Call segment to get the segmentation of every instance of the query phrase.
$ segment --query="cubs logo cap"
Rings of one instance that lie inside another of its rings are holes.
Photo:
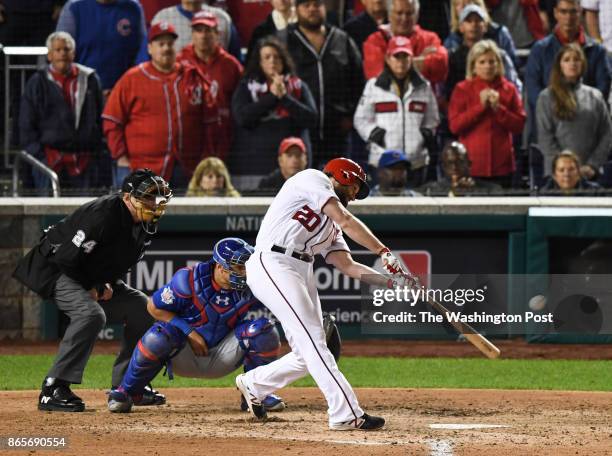
[[[402,151],[398,150],[387,150],[381,155],[378,166],[380,168],[384,168],[392,166],[398,163],[407,163],[409,162],[406,156]]]

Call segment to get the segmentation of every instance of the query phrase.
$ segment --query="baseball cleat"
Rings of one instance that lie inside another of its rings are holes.
[[[162,405],[166,403],[166,397],[153,388],[151,384],[144,387],[144,391],[141,396],[136,396],[132,397],[134,406],[155,406]]]
[[[121,388],[110,390],[109,394],[108,403],[108,408],[110,412],[115,413],[130,413],[133,403],[132,398]]]
[[[280,396],[273,394],[268,395],[262,402],[266,412],[275,412],[284,410],[287,406],[286,404]],[[241,395],[241,402],[240,406],[241,410],[245,412],[249,410],[245,399],[243,395]]]
[[[265,420],[267,417],[266,409],[260,400],[255,396],[251,392],[244,382],[244,374],[241,374],[236,377],[235,381],[237,388],[245,399],[248,409],[253,416],[259,420]]]
[[[385,424],[385,419],[381,417],[371,416],[364,413],[361,417],[357,419],[344,422],[336,423],[329,425],[330,430],[341,431],[361,430],[368,431],[373,431],[378,430],[383,428]]]
[[[78,412],[83,412],[85,408],[85,405],[80,397],[75,395],[70,388],[68,383],[62,381],[47,387],[44,382],[38,401],[38,409],[42,411]]]

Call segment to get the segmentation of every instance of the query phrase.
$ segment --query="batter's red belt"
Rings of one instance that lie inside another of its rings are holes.
[[[304,253],[299,253],[295,251],[291,252],[290,256],[297,259],[308,263],[313,262],[313,258],[311,255]],[[273,245],[271,249],[271,251],[283,254],[285,254],[289,255],[286,248],[275,245]]]

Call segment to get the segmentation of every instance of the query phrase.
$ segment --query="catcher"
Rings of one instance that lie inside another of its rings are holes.
[[[240,238],[225,238],[216,243],[211,260],[177,271],[169,283],[157,290],[149,300],[147,307],[150,313],[157,321],[144,335],[134,351],[129,365],[120,385],[109,392],[108,407],[111,412],[120,413],[130,412],[134,402],[138,402],[147,385],[165,366],[170,379],[175,374],[186,377],[205,378],[217,378],[229,374],[242,364],[245,372],[278,359],[280,347],[279,334],[273,322],[264,317],[253,320],[247,320],[248,311],[264,308],[247,287],[244,264],[253,252],[253,248]],[[279,396],[270,393],[262,402],[267,411],[282,411],[287,406]],[[333,319],[327,318],[327,327],[334,353],[339,356],[341,342]],[[241,407],[245,412],[249,408],[242,397]]]

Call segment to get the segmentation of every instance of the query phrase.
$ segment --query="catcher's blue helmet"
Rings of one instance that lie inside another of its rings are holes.
[[[214,246],[213,255],[213,260],[220,265],[226,270],[230,271],[230,282],[232,289],[241,290],[246,288],[246,274],[236,270],[235,266],[244,265],[254,251],[253,247],[243,240],[239,238],[234,238],[230,237],[219,240]]]

